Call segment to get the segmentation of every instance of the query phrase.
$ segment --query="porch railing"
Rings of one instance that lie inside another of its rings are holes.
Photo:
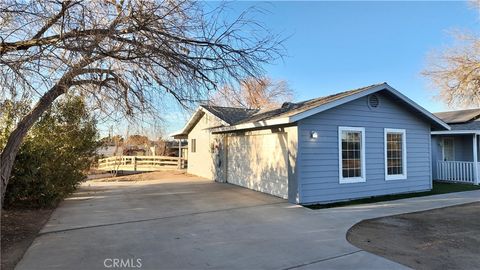
[[[459,182],[463,182],[468,183],[475,184],[475,175],[474,171],[475,169],[474,162],[460,161],[437,161],[436,174],[436,180],[452,181]]]

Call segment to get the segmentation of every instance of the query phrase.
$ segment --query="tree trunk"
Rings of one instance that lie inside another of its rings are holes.
[[[54,100],[64,93],[66,88],[63,84],[61,87],[58,83],[50,89],[44,96],[42,96],[33,109],[20,121],[15,129],[9,136],[7,143],[0,156],[0,177],[1,199],[0,209],[3,205],[6,189],[12,170],[16,156],[23,140],[32,126],[49,107],[50,107]]]

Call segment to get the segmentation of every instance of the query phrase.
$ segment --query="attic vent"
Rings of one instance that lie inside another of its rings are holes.
[[[379,105],[380,101],[378,96],[376,95],[370,95],[368,101],[368,103],[369,107],[373,108],[377,108]]]

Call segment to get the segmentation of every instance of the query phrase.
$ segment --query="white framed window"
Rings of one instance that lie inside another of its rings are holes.
[[[442,149],[442,160],[445,161],[454,161],[455,159],[455,149],[454,138],[452,137],[445,137],[443,138]]]
[[[396,129],[386,128],[384,129],[385,169],[385,180],[399,180],[407,178],[407,168],[406,137],[406,133],[405,129]]]
[[[365,182],[366,180],[365,173],[365,128],[361,127],[339,127],[338,132],[339,165],[339,183],[352,183]]]

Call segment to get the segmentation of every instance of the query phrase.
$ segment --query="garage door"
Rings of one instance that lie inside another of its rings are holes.
[[[284,198],[288,198],[288,154],[287,133],[276,133],[272,134],[241,136],[228,137],[227,161],[227,182]]]

